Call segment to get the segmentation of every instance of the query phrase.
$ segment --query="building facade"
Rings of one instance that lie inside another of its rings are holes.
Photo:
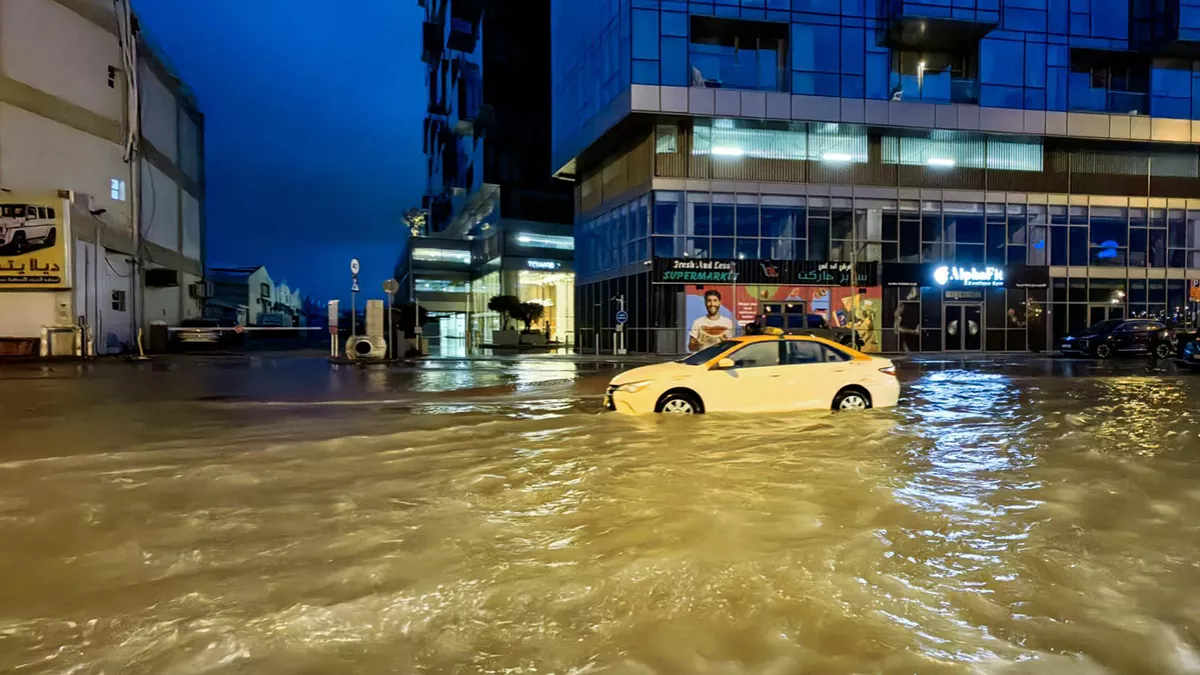
[[[488,300],[497,295],[511,295],[546,306],[545,319],[536,327],[562,343],[574,342],[573,187],[553,177],[550,165],[550,97],[549,0],[516,3],[479,0],[419,0],[425,10],[422,56],[427,68],[428,112],[423,128],[428,181],[422,205],[427,219],[410,240],[397,266],[396,277],[401,284],[400,301],[418,300],[434,319],[426,330],[433,344],[449,354],[491,342],[493,330],[501,328],[499,315],[488,309]]]
[[[293,327],[305,325],[304,300],[299,290],[291,288],[286,281],[276,283],[265,266],[249,266],[245,267],[213,267],[208,272],[208,279],[212,287],[212,296],[206,304],[205,313],[206,317],[232,321],[243,326]]]
[[[138,330],[157,320],[173,325],[202,311],[204,255],[203,118],[192,96],[143,34],[124,0],[7,0],[0,4],[0,186],[7,217],[0,224],[9,233],[0,254],[0,288],[0,338],[27,342],[44,330],[82,328],[100,354],[135,347]],[[35,275],[32,270],[48,265],[60,267],[58,272]]]
[[[724,335],[753,320],[789,328],[813,312],[858,331],[867,348],[888,351],[1050,350],[1064,334],[1106,318],[1145,316],[1193,322],[1200,267],[1200,22],[1187,0],[833,0],[553,1],[554,168],[577,183],[577,322],[581,349],[613,348],[618,325],[613,297],[627,300],[626,339],[631,350],[686,351],[701,332]]]

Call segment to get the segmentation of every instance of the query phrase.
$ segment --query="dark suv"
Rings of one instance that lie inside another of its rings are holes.
[[[1148,354],[1161,359],[1174,357],[1176,350],[1174,333],[1161,322],[1141,319],[1115,319],[1101,322],[1082,330],[1075,332],[1060,341],[1060,350],[1065,354],[1073,353],[1084,354],[1103,359],[1121,355]]]

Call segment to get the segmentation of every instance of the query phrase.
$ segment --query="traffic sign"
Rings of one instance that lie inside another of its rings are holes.
[[[628,315],[626,311],[622,310],[616,313],[616,320],[617,324],[624,324],[628,322]]]
[[[359,262],[356,258],[351,260],[350,267],[351,271],[353,275],[357,275],[360,270],[360,266]]]
[[[383,283],[383,291],[389,295],[395,294],[399,289],[399,282],[392,278],[388,278]]]
[[[360,291],[359,285],[358,284],[357,279],[355,279],[352,284],[352,288],[351,289],[352,293],[356,293]]]

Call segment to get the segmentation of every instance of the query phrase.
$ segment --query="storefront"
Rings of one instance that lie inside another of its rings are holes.
[[[814,316],[820,316],[829,327],[855,330],[866,351],[880,351],[881,289],[878,282],[878,264],[872,263],[772,260],[682,259],[654,259],[651,280],[660,306],[679,319],[672,337],[677,352],[695,351],[722,339],[742,334],[746,325],[757,322],[787,330],[813,327]]]
[[[882,267],[883,305],[882,349],[889,352],[921,351],[975,352],[982,351],[1043,351],[1047,345],[1046,310],[1047,294],[1050,283],[1049,268],[1018,265],[996,266],[884,263]]]

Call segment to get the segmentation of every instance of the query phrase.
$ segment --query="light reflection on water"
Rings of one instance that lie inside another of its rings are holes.
[[[388,399],[344,405],[161,404],[139,414],[177,423],[177,438],[131,436],[120,451],[91,442],[69,423],[43,430],[48,447],[72,438],[79,450],[0,465],[0,670],[37,673],[656,673],[1186,673],[1200,668],[1193,630],[1200,618],[1197,509],[1195,381],[1170,377],[1049,378],[944,370],[908,379],[902,408],[856,415],[806,413],[783,417],[631,418],[594,413],[602,383],[569,384],[557,368],[497,369],[494,376],[456,367],[417,372],[412,391],[505,386],[434,398],[394,392],[385,370],[360,380]]]

